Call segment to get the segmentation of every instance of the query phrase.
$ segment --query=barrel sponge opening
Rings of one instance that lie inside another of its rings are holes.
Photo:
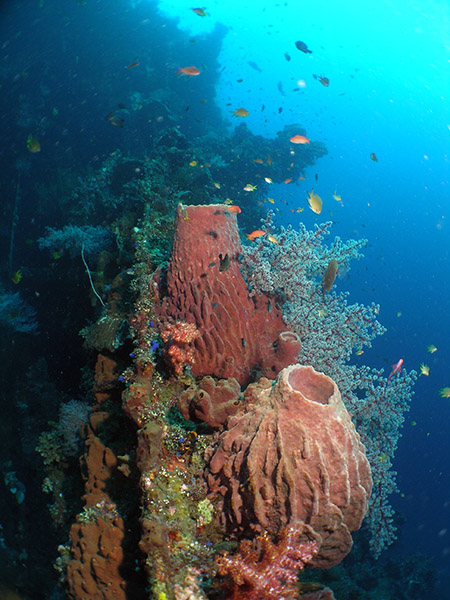
[[[329,404],[329,400],[335,391],[335,387],[331,379],[321,373],[317,372],[311,367],[301,366],[300,365],[291,369],[288,378],[288,382],[293,390],[300,393],[309,400],[324,405]]]

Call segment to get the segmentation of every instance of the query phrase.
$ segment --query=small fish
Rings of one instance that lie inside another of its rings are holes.
[[[30,134],[27,139],[27,149],[32,153],[36,153],[41,151],[41,147],[39,141]]]
[[[272,164],[272,159],[270,155],[269,155],[266,162],[270,167]]]
[[[198,162],[196,160],[192,160],[189,164],[189,166],[193,167],[197,166]]]
[[[240,207],[236,205],[229,205],[231,206],[227,206],[226,211],[234,214],[238,214],[242,212]]]
[[[61,257],[62,256],[60,252],[58,251],[54,251],[52,255],[52,258],[55,260],[59,260]]]
[[[273,243],[278,245],[279,243],[278,239],[275,237],[271,235],[269,235],[267,239],[272,243]]]
[[[256,63],[252,61],[248,61],[248,63],[247,64],[254,69],[259,72],[263,72],[262,71]]]
[[[332,286],[336,278],[338,270],[338,264],[336,260],[332,259],[328,265],[322,279],[322,296],[324,299],[325,292],[330,292]]]
[[[285,182],[283,183],[288,184],[292,182],[292,178],[288,178],[283,181]]]
[[[291,60],[291,56],[287,53],[284,54],[285,59],[289,62]]]
[[[411,426],[416,426],[417,424],[417,422],[413,420],[412,422],[411,420]]]
[[[22,279],[22,274],[21,269],[19,269],[12,275],[11,280],[15,285],[19,284]]]
[[[221,189],[221,184],[217,182],[214,182],[214,186],[218,189]]]
[[[264,179],[266,183],[271,184],[273,183],[273,180],[271,178],[267,177],[264,178]]]
[[[282,96],[285,96],[286,95],[284,91],[282,86],[282,82],[280,80],[277,85],[277,89],[278,89]]]
[[[205,11],[205,7],[201,8],[192,8],[191,10],[197,15],[201,17],[203,17],[207,16],[207,13]]]
[[[184,75],[191,77],[193,76],[197,76],[201,73],[200,72],[198,68],[194,66],[187,66],[189,67],[178,68],[177,72],[179,76]]]
[[[392,365],[392,370],[387,380],[387,384],[389,384],[391,377],[395,374],[397,374],[401,372],[401,368],[404,361],[404,359],[399,359],[399,361],[394,365]]]
[[[360,349],[359,350],[355,352],[356,356],[361,356],[364,352],[364,350]]]
[[[269,197],[268,199],[267,197],[268,202],[274,204],[275,202],[274,198]]]
[[[307,46],[304,42],[300,41],[296,41],[295,44],[296,48],[306,54],[311,54],[312,52],[313,51],[309,50]]]
[[[336,189],[333,194],[333,198],[338,202],[340,202],[343,207],[343,204],[341,196],[337,194]]]
[[[283,110],[283,107],[280,107],[278,108],[278,112],[280,115]]]
[[[107,120],[109,121],[111,125],[121,128],[123,128],[124,122],[125,122],[124,119],[120,118],[116,118],[114,117],[110,119]]]
[[[318,76],[314,74],[313,73],[313,78],[317,80],[325,87],[329,87],[329,78],[328,78],[324,76]]]
[[[306,136],[300,135],[296,135],[292,137],[291,137],[289,141],[292,143],[297,144],[310,144],[310,138],[309,140]]]
[[[140,65],[140,61],[137,61],[137,60],[124,67],[129,70],[135,68]]]
[[[219,258],[220,262],[219,269],[220,272],[223,272],[229,269],[230,265],[228,252],[223,258],[222,254],[219,254]]]
[[[249,115],[249,111],[244,108],[239,108],[234,111],[233,111],[232,115],[238,117],[246,117]]]
[[[124,119],[116,117],[112,111],[107,115],[106,120],[112,125],[121,128],[123,128],[124,123]]]
[[[253,241],[258,238],[262,236],[266,235],[266,232],[262,230],[255,230],[246,236],[248,240]]]
[[[389,458],[387,454],[381,454],[378,458],[379,461],[382,462],[386,462],[388,459]]]
[[[370,155],[370,157],[374,162],[378,162],[378,159],[375,153],[372,152]]]
[[[319,214],[322,212],[322,207],[323,203],[321,198],[320,197],[320,196],[315,193],[312,189],[311,192],[308,192],[307,200],[310,207],[310,208],[314,213]]]
[[[420,366],[420,375],[429,376],[430,369],[428,365],[426,365],[423,363],[421,363]]]
[[[432,354],[437,351],[437,347],[431,344],[432,345],[428,345],[426,349],[428,352]]]
[[[243,189],[244,191],[251,192],[255,191],[257,187],[256,185],[248,184],[247,183]]]
[[[439,393],[441,397],[446,398],[450,398],[450,387],[444,387],[440,389]]]
[[[258,164],[262,164],[265,162],[260,158],[256,158],[258,159],[253,159],[253,162]]]

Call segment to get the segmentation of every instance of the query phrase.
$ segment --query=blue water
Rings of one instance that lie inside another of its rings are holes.
[[[153,3],[104,0],[20,0],[2,2],[0,10],[0,120],[3,142],[0,152],[2,286],[17,292],[38,311],[43,338],[38,342],[39,352],[54,360],[50,373],[67,395],[76,395],[80,377],[67,364],[71,359],[79,366],[83,358],[77,331],[95,317],[91,306],[75,309],[76,298],[59,299],[54,322],[46,315],[59,281],[41,289],[38,269],[50,268],[42,255],[37,263],[32,243],[45,233],[45,226],[61,227],[67,223],[56,199],[44,205],[37,188],[52,181],[59,168],[95,171],[114,150],[140,161],[152,153],[152,141],[137,106],[156,90],[148,82],[158,77],[158,96],[171,108],[171,93],[183,95],[183,111],[177,105],[177,124],[192,141],[216,124],[225,136],[243,122],[253,134],[272,138],[286,126],[298,122],[312,141],[325,143],[329,153],[307,168],[304,181],[268,186],[267,193],[276,201],[263,207],[275,210],[276,225],[297,225],[300,218],[308,228],[327,219],[334,221],[333,236],[368,240],[364,255],[337,284],[350,291],[352,301],[381,304],[380,321],[388,330],[364,356],[364,363],[387,370],[402,357],[406,368],[418,370],[422,362],[430,366],[429,376],[419,377],[394,462],[400,493],[390,499],[404,520],[397,543],[387,551],[394,558],[420,552],[431,558],[438,571],[438,588],[443,599],[450,583],[450,398],[440,398],[439,389],[450,385],[450,8],[446,1],[323,1],[247,2],[212,0],[205,4],[206,17],[195,15],[191,0],[160,0],[156,18]],[[19,181],[21,190],[14,265],[22,270],[23,280],[12,287],[9,270],[14,199]],[[1,375],[6,407],[13,403],[6,390],[13,369],[15,384],[33,361],[30,348]],[[319,217],[307,208],[306,193],[313,188],[325,201]],[[70,339],[59,335],[58,319],[67,320],[71,309],[75,323]],[[121,116],[120,103],[126,107],[124,127],[113,127],[105,120],[110,110]],[[199,77],[177,77],[177,68],[194,64],[202,71]],[[15,508],[5,519],[31,519],[32,508]],[[40,141],[41,153],[30,154],[25,145],[30,133]],[[7,464],[14,452],[3,452],[2,473],[13,470]],[[16,410],[17,428],[27,435],[21,410]],[[6,574],[4,584],[10,584],[20,559],[14,558],[14,568]],[[231,115],[240,106],[250,111],[245,119]],[[312,54],[297,50],[295,41],[305,41]],[[329,87],[322,85],[314,75],[329,78]],[[336,191],[342,198],[342,207],[331,195]],[[432,355],[425,348],[431,343],[438,348]],[[303,206],[300,214],[289,209]]]

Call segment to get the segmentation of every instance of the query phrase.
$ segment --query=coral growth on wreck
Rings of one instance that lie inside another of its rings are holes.
[[[297,582],[298,574],[312,559],[317,553],[319,545],[309,528],[300,524],[293,524],[283,530],[275,545],[266,531],[256,538],[258,549],[253,548],[249,540],[242,541],[236,554],[232,556],[226,554],[218,557],[216,562],[220,575],[230,575],[233,581],[231,600],[285,600],[294,599],[297,595]]]
[[[262,279],[257,267],[265,255],[263,245],[256,246],[252,268],[248,252],[243,276],[241,269],[241,247],[235,214],[225,204],[179,205],[176,212],[174,242],[167,270],[154,268],[147,241],[150,222],[145,220],[135,232],[136,260],[133,271],[134,308],[130,318],[134,365],[113,376],[114,385],[123,385],[122,408],[136,428],[136,439],[131,454],[115,456],[99,469],[111,483],[107,486],[101,477],[93,487],[88,471],[84,511],[105,523],[104,507],[111,507],[111,526],[126,531],[127,524],[116,519],[117,500],[106,495],[117,476],[134,474],[140,491],[140,538],[136,549],[149,590],[155,599],[182,600],[190,597],[204,600],[220,591],[228,598],[273,598],[281,600],[295,598],[298,592],[297,573],[307,565],[325,570],[341,562],[352,548],[352,532],[360,528],[368,509],[372,486],[371,470],[364,445],[341,396],[338,384],[328,376],[328,354],[322,369],[296,363],[298,355],[307,353],[312,340],[303,333],[311,324],[286,326],[282,309],[289,293],[288,278],[282,294],[276,287],[260,291],[255,287]],[[71,532],[70,589],[74,591],[87,558],[82,554],[82,539],[88,525],[74,524]],[[109,297],[104,315],[123,314],[120,289]],[[86,448],[86,463],[98,444],[92,424]],[[352,335],[363,334],[369,325],[356,317],[352,321]],[[311,598],[333,598],[330,590],[321,588],[310,593]],[[97,399],[102,399],[103,372],[97,367]],[[101,318],[90,336],[101,330]],[[317,240],[313,237],[311,253],[317,250]],[[341,378],[345,394],[350,389]],[[103,457],[110,457],[109,450],[104,448]],[[106,549],[100,558],[110,559]],[[112,572],[122,573],[113,563]],[[285,258],[276,264],[282,270]],[[106,395],[110,377],[106,374]]]

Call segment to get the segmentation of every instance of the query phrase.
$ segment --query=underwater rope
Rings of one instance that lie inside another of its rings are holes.
[[[84,256],[84,242],[82,242],[81,249],[81,256],[87,272],[92,290],[103,306],[105,306],[105,304],[100,296],[96,290],[92,279],[91,273]]]

